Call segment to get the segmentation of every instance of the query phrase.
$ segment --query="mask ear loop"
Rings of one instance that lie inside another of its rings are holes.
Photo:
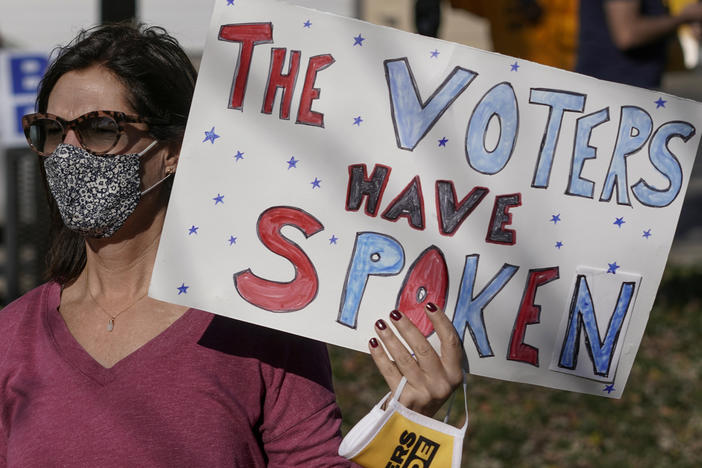
[[[141,198],[142,197],[147,194],[151,191],[158,186],[174,173],[170,168],[166,170],[166,175],[161,179],[155,183],[150,187],[140,193]],[[155,140],[145,148],[145,149],[138,153],[138,157],[140,158],[143,156],[152,148],[157,144],[159,140]]]
[[[140,158],[143,156],[159,142],[159,140],[155,140],[150,144],[143,150],[136,155]]]
[[[165,177],[164,177],[152,185],[152,186],[145,190],[141,192],[140,196],[142,196],[142,197],[151,191],[158,186],[173,174],[172,172],[168,172]]]
[[[463,426],[461,429],[464,433],[467,428],[469,421],[469,415],[467,401],[467,382],[465,370],[463,370],[463,378],[462,387],[463,385],[464,398],[465,416],[466,418]],[[455,400],[456,392],[454,392],[450,399],[447,407],[446,414],[443,419],[444,423],[448,424],[448,420],[452,409],[453,404]]]
[[[399,400],[401,394],[407,382],[407,380],[405,376],[403,376],[397,386],[394,393],[393,394],[391,401],[395,401]]]
[[[465,369],[462,371],[463,377],[462,385],[464,394],[465,422],[461,429],[465,433],[469,423],[469,415],[467,401],[467,382]],[[398,401],[407,381],[406,377],[403,376],[393,394],[391,401]],[[443,423],[448,424],[448,421],[456,395],[454,391],[449,400],[446,412],[446,414],[443,419]]]

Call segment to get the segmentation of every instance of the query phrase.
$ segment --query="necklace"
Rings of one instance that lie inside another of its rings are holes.
[[[106,314],[110,318],[106,327],[108,332],[112,332],[114,328],[115,320],[118,316],[130,309],[135,305],[148,294],[148,290],[131,303],[125,308],[122,309],[117,313],[113,315],[107,312],[98,302],[90,289],[91,288],[87,288],[90,296],[92,300],[102,312]]]

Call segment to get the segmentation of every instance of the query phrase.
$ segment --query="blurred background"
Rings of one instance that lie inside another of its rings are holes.
[[[471,424],[464,448],[464,466],[486,467],[685,467],[702,466],[702,304],[702,218],[702,171],[695,165],[662,285],[622,400],[613,400],[470,376],[469,401]],[[80,29],[95,24],[132,18],[163,26],[178,38],[197,66],[201,56],[213,0],[64,0],[55,3],[44,0],[0,0],[0,308],[42,282],[47,237],[44,189],[38,177],[38,160],[26,147],[19,123],[22,115],[33,111],[35,91],[53,48],[70,40]],[[634,5],[622,22],[621,14],[614,21],[600,0],[344,0],[298,0],[293,3],[427,35],[568,70],[587,71],[578,60],[590,45],[580,37],[581,31],[600,31],[597,41],[619,49],[613,53],[639,54],[663,64],[657,86],[666,93],[702,101],[702,67],[699,61],[699,44],[692,32],[698,23],[674,26],[640,46],[666,50],[659,56],[617,43],[614,27],[627,29],[652,15],[676,17],[694,0],[612,0],[608,3]],[[344,432],[379,400],[387,389],[367,355],[330,346],[338,399],[344,415]],[[451,420],[458,424],[462,412],[456,411]]]

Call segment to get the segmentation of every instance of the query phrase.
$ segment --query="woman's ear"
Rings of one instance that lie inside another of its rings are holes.
[[[167,142],[165,150],[166,148],[165,154],[163,160],[163,165],[165,174],[175,174],[179,158],[181,147],[182,146],[180,142]]]

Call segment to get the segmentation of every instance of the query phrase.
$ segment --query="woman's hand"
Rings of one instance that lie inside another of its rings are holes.
[[[407,381],[399,400],[401,404],[412,410],[432,417],[462,381],[463,348],[457,333],[448,317],[432,303],[427,303],[426,312],[441,343],[439,355],[415,325],[399,311],[392,311],[389,318],[412,351],[412,355],[393,332],[385,321],[379,320],[375,323],[377,333],[394,362],[374,337],[369,342],[370,354],[393,393],[404,375]]]

